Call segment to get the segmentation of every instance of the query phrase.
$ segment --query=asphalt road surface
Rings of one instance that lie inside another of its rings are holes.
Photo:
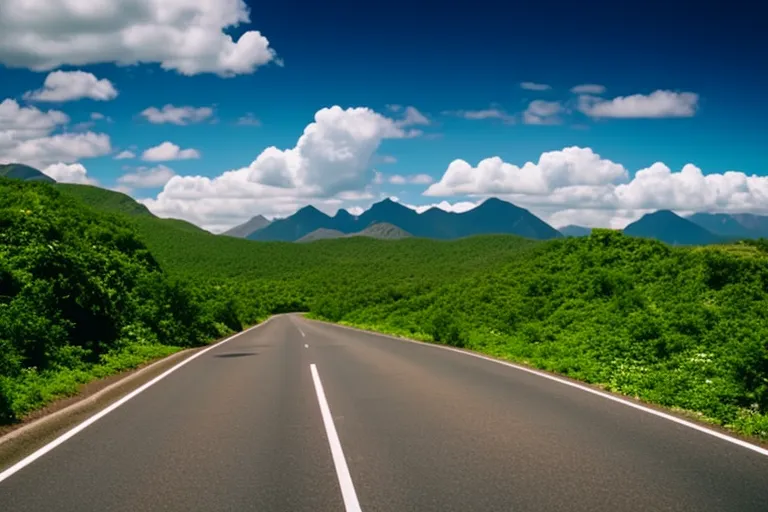
[[[609,399],[517,369],[451,351],[308,321],[297,316],[280,316],[197,357],[42,456],[0,482],[0,511],[110,512],[115,511],[441,511],[697,511],[768,512],[768,456]]]

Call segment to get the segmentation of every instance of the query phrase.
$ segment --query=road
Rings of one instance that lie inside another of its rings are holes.
[[[540,376],[489,361],[438,348],[314,322],[286,314],[211,349],[110,412],[62,444],[0,482],[0,511],[110,512],[115,511],[461,511],[713,511],[768,511],[768,456],[631,407]]]

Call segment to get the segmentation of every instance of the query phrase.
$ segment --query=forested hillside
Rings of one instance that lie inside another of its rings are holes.
[[[478,236],[450,242],[410,238],[392,242],[358,237],[302,243],[256,242],[184,229],[151,215],[101,214],[51,186],[3,182],[0,194],[0,296],[0,329],[5,421],[9,421],[60,392],[72,390],[58,384],[66,377],[68,383],[112,371],[128,353],[134,360],[205,342],[278,311],[308,311],[313,317],[472,349],[554,371],[649,401],[695,412],[712,421],[749,434],[768,437],[768,251],[765,241],[683,249],[606,230],[594,230],[590,236],[538,242],[510,236]]]

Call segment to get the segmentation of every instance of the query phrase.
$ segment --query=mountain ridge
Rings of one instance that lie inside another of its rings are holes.
[[[340,211],[332,217],[311,206],[303,207],[293,215],[273,222],[268,226],[249,235],[247,239],[263,241],[296,241],[320,229],[333,230],[348,234],[360,232],[373,225],[387,223],[413,236],[437,239],[452,239],[481,234],[511,234],[539,240],[558,238],[562,236],[557,230],[527,210],[496,198],[490,198],[474,208],[462,213],[448,212],[434,207],[421,213],[390,199],[378,202],[356,217],[345,211]]]
[[[659,210],[643,216],[639,219],[625,227],[624,233],[631,236],[656,239],[671,245],[704,245],[718,243],[725,241],[723,237],[715,234],[688,219],[680,216],[669,210]]]

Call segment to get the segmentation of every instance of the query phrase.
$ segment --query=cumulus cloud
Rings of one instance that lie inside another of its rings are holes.
[[[247,30],[236,40],[228,33],[230,29],[250,21],[249,9],[244,0],[125,0],[118,1],[64,0],[31,1],[27,0],[3,0],[0,10],[0,63],[10,67],[21,67],[39,71],[51,70],[64,65],[82,65],[113,62],[122,65],[141,63],[159,63],[163,69],[174,70],[185,75],[213,73],[223,76],[253,73],[257,68],[274,60],[280,63],[266,38],[259,31]]]
[[[522,82],[519,86],[523,89],[535,91],[543,91],[552,89],[550,85],[532,82]]]
[[[125,150],[117,154],[114,158],[117,160],[132,159],[136,157],[135,153],[129,150]]]
[[[602,158],[589,148],[570,147],[562,150],[543,153],[540,157],[538,163],[527,162],[521,168],[505,162],[499,157],[485,158],[475,167],[460,159],[452,161],[441,179],[426,190],[424,195],[435,196],[510,194],[519,193],[523,194],[542,195],[550,193],[553,189],[577,185],[594,185],[617,182],[626,178],[628,174],[626,169],[621,165]]]
[[[564,110],[560,102],[539,100],[533,100],[529,105],[523,114],[523,120],[525,124],[548,125],[560,124],[562,121],[558,115]]]
[[[157,146],[148,149],[143,152],[142,157],[143,160],[156,162],[163,161],[199,159],[201,155],[199,151],[195,149],[182,149],[176,144],[166,141]]]
[[[108,79],[99,79],[91,73],[80,71],[56,71],[49,74],[46,78],[42,89],[27,92],[23,95],[25,99],[42,102],[62,102],[73,101],[87,98],[98,101],[108,101],[117,98],[118,92]]]
[[[712,174],[704,175],[701,169],[692,164],[687,164],[678,172],[674,172],[663,163],[657,162],[648,168],[638,171],[630,182],[616,186],[615,193],[618,203],[627,208],[648,208],[659,209],[663,208],[693,211],[731,211],[737,209],[768,211],[768,177],[755,175],[749,176],[741,172],[729,171],[722,174]]]
[[[17,162],[39,167],[43,167],[56,163],[73,163],[83,158],[101,156],[112,152],[109,136],[92,132],[78,133],[63,133],[55,134],[55,131],[68,125],[70,118],[62,112],[55,110],[44,111],[34,107],[21,107],[15,100],[7,99],[0,103],[0,162]]]
[[[136,188],[141,189],[163,187],[172,177],[176,175],[173,170],[163,165],[150,168],[141,167],[130,173],[128,173],[118,178],[118,182],[120,186],[130,189]]]
[[[209,118],[213,115],[213,109],[209,107],[197,107],[185,106],[178,107],[168,104],[159,109],[155,107],[150,107],[142,111],[140,115],[147,119],[150,123],[157,124],[164,124],[168,123],[182,126],[189,124],[201,122]]]
[[[42,172],[60,183],[70,183],[95,185],[99,182],[87,176],[87,170],[82,164],[78,163],[71,164],[57,163],[42,169]]]
[[[406,184],[429,184],[434,181],[432,177],[426,174],[418,174],[406,176],[396,174],[388,177],[388,182],[391,184],[401,185]]]
[[[704,175],[701,169],[690,163],[677,172],[660,162],[638,171],[632,177],[623,166],[601,157],[589,148],[572,147],[541,154],[538,163],[529,162],[520,167],[504,162],[498,157],[485,159],[475,167],[462,160],[452,162],[440,180],[425,191],[424,196],[469,196],[480,197],[497,196],[529,209],[556,225],[576,224],[620,228],[650,211],[665,209],[687,212],[701,211],[716,212],[747,212],[768,214],[768,177],[753,175],[732,171]]]
[[[145,204],[158,216],[183,218],[214,231],[221,230],[246,220],[256,212],[269,216],[281,216],[293,213],[298,207],[311,203],[323,208],[336,209],[347,202],[356,201],[372,196],[365,189],[375,177],[369,163],[383,140],[408,137],[407,133],[397,121],[365,108],[343,108],[335,106],[319,110],[315,115],[314,121],[307,126],[294,147],[282,150],[275,147],[266,148],[249,166],[226,172],[214,178],[199,176],[173,176],[156,198],[145,200]]]
[[[698,105],[699,98],[697,94],[689,92],[680,93],[666,90],[658,90],[648,95],[637,94],[629,96],[619,97],[608,100],[589,95],[583,95],[579,97],[578,107],[581,112],[593,118],[656,118],[679,117],[691,117],[695,115]]]
[[[606,91],[606,87],[602,85],[596,84],[583,84],[572,87],[570,91],[575,94],[591,94],[598,95],[602,94]]]

